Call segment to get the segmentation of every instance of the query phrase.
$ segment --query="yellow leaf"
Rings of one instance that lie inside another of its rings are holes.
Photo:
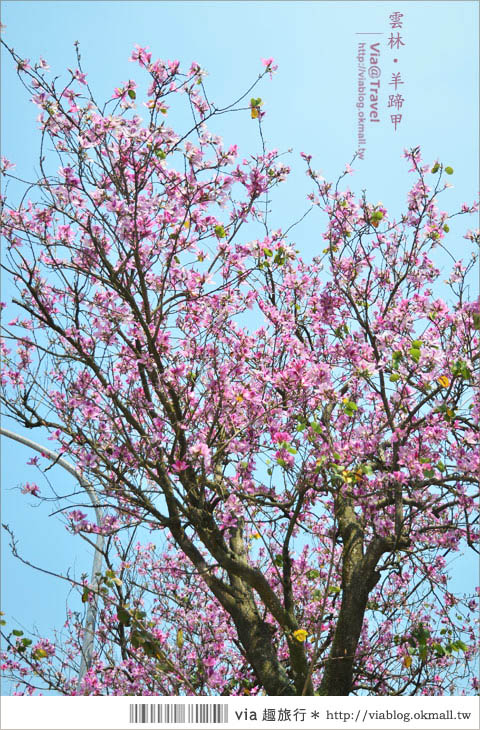
[[[260,539],[261,535],[257,532],[252,535],[253,539]]]
[[[178,648],[182,648],[184,644],[184,638],[183,631],[180,627],[177,632],[176,640],[176,644]]]
[[[36,660],[47,657],[47,653],[44,649],[40,648],[39,648],[35,650],[33,654],[33,658]]]
[[[306,639],[308,635],[307,631],[303,629],[299,629],[293,632],[294,637],[298,640],[298,641],[303,643]]]
[[[251,110],[251,118],[254,119],[259,117],[259,109],[256,107],[252,107]]]
[[[235,397],[236,401],[240,403],[240,401],[241,403],[244,399],[243,395],[240,394]]]
[[[409,655],[405,655],[403,661],[404,666],[407,668],[408,668],[411,666],[412,662],[412,657]]]
[[[450,385],[450,381],[448,377],[444,375],[441,375],[437,380],[437,381],[442,387],[446,388]]]

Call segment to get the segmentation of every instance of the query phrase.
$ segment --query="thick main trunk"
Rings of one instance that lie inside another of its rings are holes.
[[[331,649],[318,694],[334,696],[348,695],[352,690],[354,660],[361,632],[369,594],[378,581],[379,575],[376,571],[376,565],[385,548],[385,540],[377,537],[373,539],[364,555],[364,533],[350,500],[343,497],[340,493],[337,497],[335,505],[340,534],[343,540],[342,569],[342,601]]]
[[[320,695],[348,695],[352,689],[354,659],[363,623],[370,587],[364,577],[358,575],[343,591],[342,602],[334,638],[319,691]]]
[[[277,696],[296,695],[294,684],[289,679],[283,666],[279,660],[272,639],[271,629],[266,623],[262,621],[256,610],[252,610],[252,607],[243,605],[238,611],[230,611],[235,624],[240,641],[244,649],[246,658],[252,667],[259,682],[269,696]]]
[[[296,695],[295,686],[288,676],[278,657],[271,629],[260,615],[254,599],[251,587],[237,575],[231,575],[231,584],[227,584],[212,574],[202,555],[197,548],[185,534],[178,521],[171,523],[171,531],[179,546],[189,558],[213,593],[231,617],[235,625],[238,637],[244,651],[245,656],[251,666],[258,681],[268,695],[277,696]]]

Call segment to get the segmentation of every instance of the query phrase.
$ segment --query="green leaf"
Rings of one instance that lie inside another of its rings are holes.
[[[433,642],[431,646],[432,650],[436,652],[437,656],[441,657],[445,655],[445,651],[443,647],[440,643],[436,642]]]
[[[443,169],[445,169],[445,173],[449,175],[453,174],[454,171],[452,167],[448,166]]]
[[[14,635],[18,637],[23,636],[24,631],[15,629],[12,631],[13,635]]]
[[[437,173],[440,167],[439,162],[435,163],[431,170],[431,171],[433,174]]]
[[[125,626],[130,626],[131,624],[131,615],[127,608],[123,606],[120,606],[117,611],[117,616],[120,623]]]
[[[311,569],[306,572],[306,577],[310,580],[314,580],[320,576],[320,572],[316,569]]]
[[[136,97],[136,93],[133,89],[129,89],[128,91],[128,95],[133,101]]]
[[[226,237],[226,233],[223,225],[216,225],[214,229],[215,233],[217,236],[217,237],[221,239]]]
[[[450,229],[448,225],[446,224],[444,224],[443,229],[444,232],[447,233],[451,230]]]
[[[408,352],[412,359],[417,363],[419,362],[421,355],[421,350],[415,347],[411,347]]]
[[[471,378],[471,372],[466,363],[462,360],[457,360],[454,364],[451,371],[454,376],[460,377],[466,380]]]
[[[347,399],[342,403],[342,407],[347,416],[353,416],[356,411],[358,411],[358,407],[356,403]]]
[[[34,660],[38,660],[47,657],[47,653],[44,649],[40,648],[37,648],[32,654],[32,656]]]
[[[435,470],[433,469],[425,469],[423,472],[424,476],[427,478],[433,478],[435,475]]]
[[[283,565],[283,559],[281,555],[277,555],[274,557],[274,561],[273,561],[277,567],[282,567]]]
[[[151,657],[155,657],[158,653],[158,649],[156,643],[150,640],[145,640],[142,646],[143,650],[147,656]]]
[[[397,373],[395,374],[390,375],[389,380],[392,382],[397,382],[400,378],[401,377],[400,374]]]
[[[328,590],[328,593],[334,595],[332,594],[336,594],[340,593],[341,589],[339,586],[330,586]]]
[[[25,647],[27,647],[31,645],[32,644],[32,640],[27,638],[23,638],[22,641],[22,645]]]
[[[423,624],[419,624],[419,626],[414,630],[413,634],[418,640],[420,644],[425,644],[430,635],[430,632],[424,628]]]
[[[130,635],[130,641],[133,647],[135,648],[139,648],[144,644],[145,640],[145,636],[140,633],[136,631],[132,631]]]
[[[400,360],[401,360],[403,356],[402,352],[398,350],[399,351],[394,351],[392,355],[392,369],[397,370],[398,370]]]

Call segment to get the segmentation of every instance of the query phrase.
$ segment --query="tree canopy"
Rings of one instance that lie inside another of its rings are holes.
[[[76,688],[84,628],[79,613],[69,612],[66,637],[30,639],[5,629],[4,667],[27,693],[42,685],[66,694],[266,694],[270,695],[447,694],[474,687],[473,662],[476,651],[475,596],[455,594],[449,581],[448,557],[475,547],[479,536],[475,513],[479,467],[479,351],[480,307],[468,287],[478,233],[450,234],[451,219],[478,211],[476,202],[450,214],[438,207],[453,169],[439,161],[424,163],[418,147],[405,152],[413,178],[403,214],[395,215],[348,189],[349,164],[335,184],[326,181],[313,169],[310,155],[302,154],[312,187],[309,202],[316,256],[304,261],[287,231],[272,226],[271,193],[290,173],[278,152],[266,149],[263,134],[265,108],[254,85],[276,68],[268,58],[256,83],[232,105],[218,109],[209,98],[198,63],[183,71],[177,61],[153,61],[147,49],[136,47],[131,57],[150,78],[143,108],[133,80],[116,89],[105,105],[96,102],[80,61],[67,80],[49,79],[46,61],[31,65],[10,49],[21,79],[40,110],[40,175],[15,204],[2,197],[1,231],[5,244],[3,267],[18,292],[6,308],[15,316],[3,325],[3,411],[24,427],[48,432],[60,455],[74,464],[99,497],[101,524],[81,503],[64,511],[68,529],[90,540],[102,532],[104,569],[94,585],[86,578],[76,581],[84,604],[98,604],[94,659]],[[234,110],[258,127],[263,151],[247,158],[208,129],[210,121]],[[174,106],[184,101],[192,114],[190,126],[176,132],[168,123]],[[452,253],[449,273],[437,260],[446,250]],[[24,490],[41,500],[39,485],[27,484]],[[14,177],[10,162],[3,160],[4,175]]]

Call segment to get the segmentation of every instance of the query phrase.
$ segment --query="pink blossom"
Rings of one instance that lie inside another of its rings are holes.
[[[287,432],[283,431],[277,431],[279,432],[274,432],[272,435],[272,441],[275,443],[285,442],[289,442],[292,440],[292,436]]]
[[[15,164],[10,161],[5,157],[1,156],[0,160],[1,164],[0,167],[0,171],[2,174],[9,170],[14,168]]]
[[[148,66],[151,60],[151,54],[148,50],[148,47],[143,48],[137,44],[135,44],[135,48],[132,52],[130,59],[132,61],[138,61],[139,65],[143,67]]]
[[[189,451],[192,455],[197,456],[202,456],[207,461],[210,457],[210,449],[206,443],[201,441],[197,441],[190,447]]]
[[[28,483],[28,482],[22,487],[21,492],[23,494],[31,494],[34,496],[38,497],[39,495],[40,490],[39,486],[33,483]]]
[[[274,65],[274,60],[271,56],[270,58],[262,58],[262,63],[265,67],[266,69],[269,73],[270,78],[272,78],[275,71],[278,70],[278,65]]]
[[[86,74],[77,69],[73,70],[70,70],[72,74],[73,77],[81,83],[81,84],[86,85]]]
[[[172,463],[172,470],[176,472],[180,472],[183,471],[188,468],[188,463],[183,460],[176,460],[176,461]]]

